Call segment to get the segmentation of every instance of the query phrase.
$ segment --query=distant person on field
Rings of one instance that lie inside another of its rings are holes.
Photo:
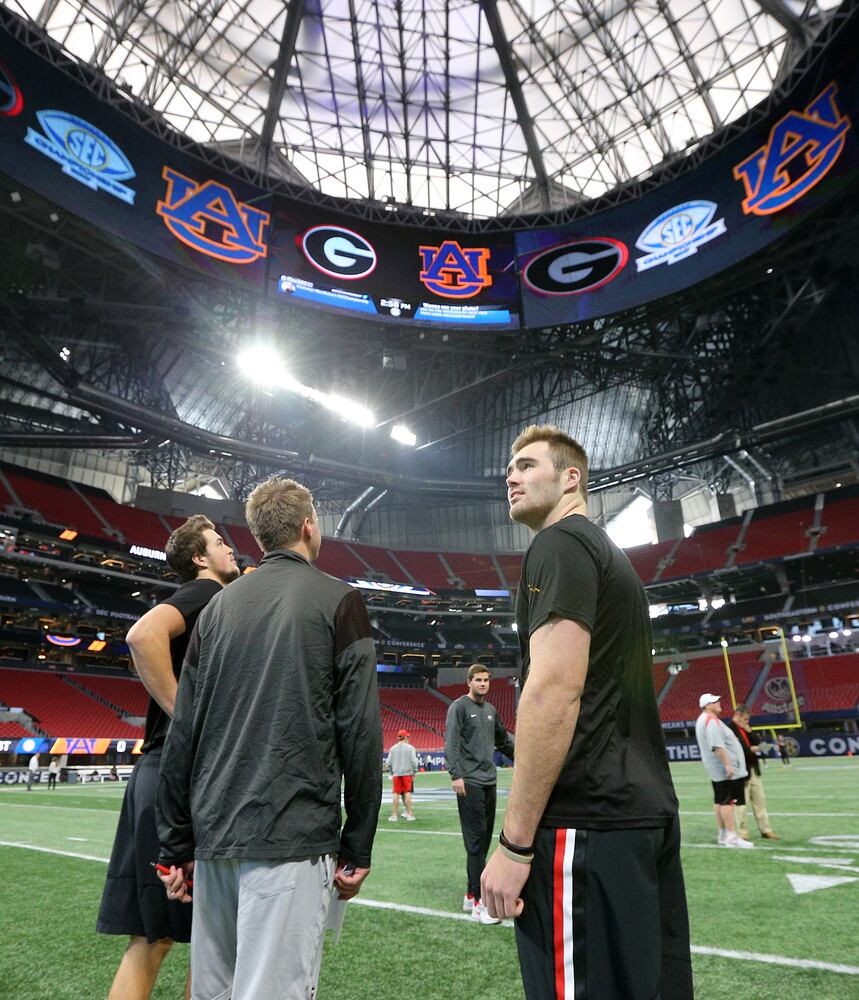
[[[702,761],[711,780],[714,794],[714,810],[718,832],[718,845],[731,848],[753,848],[753,843],[738,836],[734,827],[734,806],[745,806],[745,785],[747,770],[740,741],[720,718],[721,704],[719,695],[705,693],[699,697],[700,714],[696,722],[696,736]]]
[[[693,983],[677,806],[652,680],[651,634],[647,595],[628,558],[588,516],[588,458],[582,446],[558,427],[531,425],[513,442],[506,480],[510,518],[534,533],[523,560],[515,611],[523,680],[516,718],[516,761],[502,832],[482,877],[483,900],[492,915],[515,918],[516,938],[525,997],[538,1000],[691,1000]]]
[[[499,919],[490,915],[481,901],[480,881],[493,835],[496,809],[496,788],[497,774],[494,759],[495,748],[512,760],[514,753],[514,741],[501,721],[497,711],[486,699],[490,686],[490,672],[483,663],[472,663],[467,672],[467,693],[452,703],[448,709],[445,732],[445,749],[447,765],[455,792],[463,838],[467,855],[467,891],[463,900],[463,910],[483,924],[497,924]]]
[[[48,790],[56,789],[57,781],[60,768],[58,759],[54,756],[50,762],[48,768]]]
[[[164,741],[174,708],[180,673],[190,636],[200,612],[223,587],[240,575],[231,550],[224,542],[211,521],[203,515],[194,515],[170,535],[165,550],[169,564],[178,574],[183,584],[169,597],[141,617],[126,637],[136,671],[150,696],[141,758],[127,783],[97,921],[99,933],[129,935],[129,942],[114,979],[108,1000],[146,1000],[151,994],[163,960],[174,941],[189,942],[191,929],[191,909],[167,898],[151,864],[158,857],[159,847],[155,819],[155,794]],[[113,767],[110,778],[118,777]]]
[[[27,786],[27,790],[31,792],[33,782],[37,780],[40,772],[39,755],[35,753],[30,759],[28,765]]]
[[[377,662],[367,610],[359,591],[313,567],[323,539],[310,491],[293,480],[273,477],[253,490],[246,504],[247,524],[265,555],[258,568],[218,595],[200,616],[185,659],[173,721],[166,740],[157,797],[157,813],[165,887],[176,899],[189,899],[188,879],[192,872],[194,905],[191,963],[194,1000],[312,1000],[317,994],[323,939],[333,887],[343,900],[356,896],[369,872],[381,801],[382,732],[377,684]]]
[[[401,795],[406,809],[406,821],[411,822],[416,821],[412,809],[413,776],[419,771],[419,761],[415,750],[409,741],[410,736],[409,732],[403,729],[398,732],[398,742],[389,750],[388,761],[393,783],[392,812],[389,818],[389,822],[397,822],[399,818],[399,799]]]
[[[777,745],[778,751],[784,766],[790,766],[790,756],[787,742],[783,734],[779,734]]]
[[[777,840],[781,839],[773,831],[769,820],[766,797],[759,764],[761,739],[758,733],[752,731],[750,723],[751,713],[749,707],[741,703],[734,708],[733,718],[725,723],[738,739],[742,748],[748,775],[745,785],[746,805],[735,806],[736,820],[736,831],[741,838],[748,840],[747,805],[751,805],[760,834],[764,839]]]

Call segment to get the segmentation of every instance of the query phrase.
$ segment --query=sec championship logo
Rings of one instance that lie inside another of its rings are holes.
[[[669,209],[649,224],[636,241],[636,246],[647,255],[636,259],[636,266],[639,273],[664,263],[671,265],[696,253],[699,247],[725,233],[726,229],[724,219],[712,220],[717,210],[717,205],[710,201],[697,200],[687,202]]]
[[[571,295],[592,291],[613,280],[626,264],[628,259],[628,248],[621,242],[607,237],[596,237],[588,239],[577,240],[562,244],[539,253],[529,261],[523,272],[523,278],[527,286],[533,291],[543,295]]]
[[[371,274],[375,269],[377,262],[376,251],[370,243],[357,233],[339,226],[316,226],[306,231],[299,242],[306,259],[317,269],[329,276],[349,280],[357,280]]]
[[[23,141],[61,166],[63,172],[94,191],[102,190],[130,205],[134,204],[135,191],[122,182],[135,177],[135,171],[125,154],[110,137],[89,122],[67,112],[56,110],[41,110],[36,115],[44,134],[30,127]]]
[[[741,206],[745,214],[767,215],[779,212],[796,201],[818,184],[835,163],[843,151],[847,132],[851,126],[849,118],[840,111],[836,101],[837,87],[832,82],[802,111],[791,111],[772,127],[767,143],[733,168],[734,177],[743,182],[746,194]]]

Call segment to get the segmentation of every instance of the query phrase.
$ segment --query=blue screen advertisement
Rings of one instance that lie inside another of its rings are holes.
[[[399,322],[411,321],[428,326],[519,328],[519,314],[512,237],[504,234],[488,237],[372,223],[278,197],[275,203],[275,233],[272,251],[272,279],[276,295],[335,311],[358,313],[375,319]]]
[[[5,27],[15,16],[0,9],[0,172],[112,235],[111,243],[97,242],[100,252],[139,257],[136,246],[196,272],[301,306],[383,322],[460,329],[540,327],[599,318],[680,292],[740,262],[780,238],[859,180],[859,63],[849,48],[859,13],[845,23],[826,54],[762,117],[698,166],[630,201],[562,225],[507,232],[489,225],[482,233],[369,221],[258,186],[204,162],[187,142],[180,149],[142,126],[122,110],[120,96],[109,106],[87,87],[18,42]]]

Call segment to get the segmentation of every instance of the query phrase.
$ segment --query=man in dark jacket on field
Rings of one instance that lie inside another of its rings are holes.
[[[462,833],[467,855],[467,888],[462,909],[482,924],[496,924],[500,921],[488,913],[480,898],[480,879],[492,839],[496,812],[496,770],[494,755],[496,749],[512,760],[514,753],[514,743],[500,719],[494,706],[486,700],[491,681],[489,669],[483,663],[472,663],[467,674],[467,693],[452,703],[447,712],[445,735],[445,749],[447,765],[456,795]]]
[[[343,900],[354,896],[367,876],[381,798],[382,735],[376,680],[376,660],[366,608],[357,591],[311,566],[320,549],[321,535],[310,492],[294,481],[274,477],[254,490],[245,508],[249,527],[265,554],[259,568],[216,597],[200,617],[188,649],[173,720],[164,750],[157,802],[162,865],[170,871],[163,879],[171,896],[189,899],[189,878],[193,870],[195,903],[191,954],[193,998],[240,997],[244,1000],[304,999],[315,994],[332,883]],[[340,781],[344,780],[346,822],[341,832]]]

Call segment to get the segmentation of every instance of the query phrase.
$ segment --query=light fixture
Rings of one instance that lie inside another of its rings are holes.
[[[390,437],[394,440],[402,444],[410,447],[414,447],[417,439],[415,434],[410,431],[405,425],[396,424],[391,428]]]
[[[238,354],[237,362],[242,371],[250,378],[261,385],[271,388],[277,387],[301,396],[331,411],[344,420],[366,427],[373,426],[376,422],[373,413],[367,408],[338,394],[326,392],[303,384],[288,372],[281,358],[273,348],[263,345],[256,345]]]
[[[78,537],[78,532],[72,529],[64,529],[58,536],[61,540],[68,541],[73,541]]]
[[[802,636],[802,642],[805,643],[810,643],[811,641],[811,636],[806,634]]]
[[[800,642],[802,641],[802,637],[797,634],[792,636],[792,638],[794,642]]]
[[[845,637],[850,637],[852,634],[852,630],[848,628],[846,628],[842,630],[842,635]]]

